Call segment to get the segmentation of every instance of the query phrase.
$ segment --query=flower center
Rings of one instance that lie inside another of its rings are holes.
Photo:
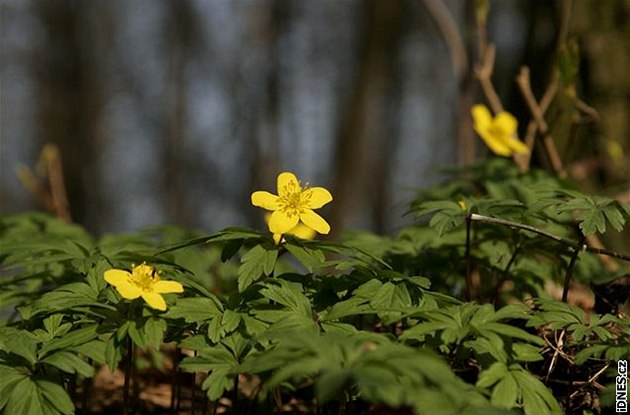
[[[131,280],[132,278],[132,283],[139,287],[142,290],[146,291],[150,291],[155,283],[157,283],[160,279],[157,273],[154,268],[144,263],[137,266],[133,266]]]
[[[304,211],[307,207],[307,203],[310,196],[309,192],[306,192],[307,188],[301,188],[298,183],[291,181],[283,187],[279,197],[280,210],[285,213],[290,217],[294,215],[298,215]]]

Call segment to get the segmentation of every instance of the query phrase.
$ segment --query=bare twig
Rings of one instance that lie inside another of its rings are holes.
[[[468,68],[468,58],[462,37],[458,29],[458,25],[443,0],[423,0],[425,7],[434,21],[448,49],[455,74],[460,81],[465,75]]]
[[[561,159],[559,155],[552,136],[549,131],[548,126],[544,118],[544,114],[534,96],[531,88],[529,67],[523,66],[517,78],[517,83],[522,95],[526,102],[534,121],[536,122],[537,128],[543,138],[543,145],[552,167],[553,171],[560,177],[566,177],[566,173]]]

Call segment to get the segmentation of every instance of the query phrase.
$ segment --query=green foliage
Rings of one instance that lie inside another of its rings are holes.
[[[207,398],[212,402],[232,400],[233,410],[254,413],[280,413],[280,402],[299,400],[314,411],[359,413],[399,409],[418,414],[556,414],[579,405],[570,396],[581,393],[599,394],[595,385],[611,383],[613,374],[605,369],[616,360],[630,355],[630,322],[622,317],[626,299],[591,312],[550,298],[548,286],[561,284],[572,273],[573,279],[601,290],[628,273],[628,267],[609,271],[591,252],[583,252],[578,242],[585,236],[622,230],[630,214],[628,206],[606,197],[582,194],[569,184],[538,171],[521,174],[503,159],[459,171],[444,185],[423,192],[411,206],[418,221],[391,238],[364,232],[349,232],[342,242],[308,241],[286,235],[283,244],[275,244],[270,234],[244,228],[229,228],[209,236],[168,226],[94,240],[78,227],[37,213],[0,217],[0,272],[0,410],[9,415],[28,413],[72,414],[78,402],[72,385],[90,381],[101,366],[129,371],[129,356],[140,373],[139,355],[148,359],[155,370],[167,371],[171,360],[179,370],[196,374]],[[167,311],[151,309],[142,299],[126,300],[103,279],[106,269],[127,269],[143,262],[153,265],[163,278],[183,284],[183,294],[166,294]],[[568,375],[580,386],[565,386]],[[487,222],[471,220],[480,216],[492,219]]]

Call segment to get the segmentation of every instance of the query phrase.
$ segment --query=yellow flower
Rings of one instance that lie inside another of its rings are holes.
[[[290,232],[300,223],[322,234],[328,234],[330,230],[329,224],[313,210],[320,208],[332,200],[332,196],[329,191],[321,187],[302,187],[296,176],[289,172],[282,172],[277,179],[277,186],[278,196],[265,191],[256,191],[251,196],[251,201],[254,206],[260,207],[272,212],[268,225],[271,233],[282,235]]]
[[[525,154],[529,152],[528,147],[517,138],[517,121],[515,117],[507,112],[501,112],[493,118],[488,108],[482,104],[477,104],[472,107],[473,127],[489,148],[496,154],[502,156],[510,156],[515,153],[521,154]]]
[[[183,292],[183,286],[179,283],[175,281],[162,281],[158,274],[152,266],[143,263],[137,266],[132,265],[132,273],[125,270],[113,269],[105,271],[104,278],[107,282],[115,287],[122,297],[130,300],[142,297],[147,304],[153,308],[162,311],[166,310],[166,304],[161,294],[172,293],[179,293]]]
[[[316,231],[300,222],[292,229],[285,234],[297,236],[302,239],[309,240],[316,238],[317,233]],[[276,244],[277,245],[284,241],[283,234],[273,233],[273,239]],[[265,221],[268,225],[271,215],[268,212],[265,216]]]

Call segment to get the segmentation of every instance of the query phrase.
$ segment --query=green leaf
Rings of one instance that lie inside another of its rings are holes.
[[[37,386],[30,378],[24,377],[16,383],[11,392],[7,402],[5,415],[15,415],[38,414],[42,414],[43,410],[40,398],[37,392]]]
[[[363,314],[375,313],[371,306],[369,306],[368,302],[365,298],[357,297],[350,297],[352,298],[335,303],[326,313],[322,314],[322,321],[328,321],[337,320],[347,316]]]
[[[12,327],[0,327],[0,349],[10,353],[13,353],[22,357],[32,364],[36,361],[36,354],[37,340],[35,336],[29,332],[24,330],[20,330]]]
[[[231,368],[226,366],[220,368],[214,369],[210,375],[205,380],[202,384],[202,389],[206,391],[208,397],[211,401],[215,401],[222,397],[225,392],[232,390],[234,383],[234,375],[229,374]]]
[[[302,285],[298,283],[295,283],[280,279],[276,279],[271,281],[270,281],[260,290],[260,294],[269,299],[276,302],[301,315],[310,318],[312,314],[310,300],[302,293]]]
[[[143,328],[147,341],[147,345],[152,347],[153,349],[158,350],[160,346],[163,342],[164,334],[167,328],[167,324],[165,320],[159,317],[150,317],[146,322]]]
[[[273,272],[273,268],[276,260],[278,252],[276,246],[268,250],[261,245],[256,245],[241,257],[241,264],[238,270],[238,288],[239,292],[243,291],[258,279],[264,275],[269,275]]]
[[[476,385],[477,387],[484,388],[490,387],[499,381],[507,375],[508,375],[508,368],[504,363],[496,362],[487,369],[481,372],[478,378]]]
[[[307,271],[312,273],[315,269],[322,265],[325,259],[324,254],[320,251],[315,249],[311,249],[304,246],[299,246],[292,243],[285,243],[283,246],[302,264]]]
[[[484,330],[489,330],[503,336],[521,339],[542,346],[545,344],[545,341],[539,337],[526,332],[525,330],[507,324],[490,322],[483,325],[479,328],[480,332]]]
[[[50,341],[43,346],[39,351],[40,356],[44,356],[52,351],[80,345],[95,339],[98,335],[97,331],[99,326],[95,324],[90,325],[67,333],[64,336]]]
[[[512,351],[513,349],[515,360],[523,362],[533,362],[543,360],[539,347],[534,346],[529,344],[521,343],[514,343],[512,346]]]
[[[188,323],[195,323],[200,324],[209,320],[220,317],[222,315],[223,307],[218,298],[213,296],[209,298],[204,297],[184,298],[178,299],[175,305],[171,306],[164,316],[167,318],[177,319],[182,318]]]
[[[323,373],[317,381],[316,386],[316,397],[318,405],[322,405],[331,400],[340,397],[346,385],[350,383],[352,379],[352,371],[347,369],[342,369],[340,370],[328,371]]]
[[[36,379],[35,383],[43,399],[48,402],[60,413],[65,415],[68,414],[75,414],[75,409],[70,397],[63,387],[50,381],[42,379]]]
[[[56,367],[61,370],[67,373],[76,373],[85,377],[92,377],[94,374],[94,368],[77,356],[71,352],[63,350],[50,354],[40,361]]]
[[[518,396],[518,387],[516,381],[509,372],[495,385],[492,392],[491,399],[492,404],[502,408],[509,409],[515,407]]]

